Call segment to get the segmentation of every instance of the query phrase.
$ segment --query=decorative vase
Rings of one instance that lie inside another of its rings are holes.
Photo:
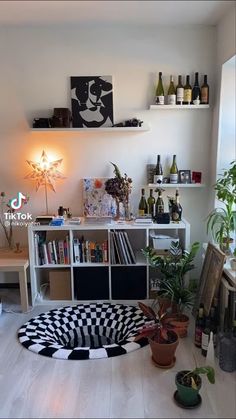
[[[115,198],[116,206],[116,214],[114,218],[115,221],[116,219],[116,221],[120,219],[120,202],[118,198]]]
[[[129,199],[125,199],[127,200],[123,201],[124,213],[124,217],[126,221],[130,221],[131,217],[130,212],[130,206]]]

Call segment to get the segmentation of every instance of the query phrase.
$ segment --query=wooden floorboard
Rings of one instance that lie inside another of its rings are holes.
[[[194,368],[194,353],[199,365],[204,365],[205,361],[200,352],[193,344],[192,333],[192,327],[188,337],[181,340],[176,354],[177,358],[175,367],[168,371],[156,368],[152,363],[150,357],[150,348],[146,347],[125,355],[108,359],[103,359],[79,361],[70,361],[51,359],[26,350],[17,340],[17,330],[26,321],[32,317],[50,309],[49,305],[34,308],[32,312],[25,314],[3,313],[0,317],[0,418],[236,418],[235,396],[236,392],[236,373],[225,373],[218,366],[218,360],[216,360],[216,385],[210,385],[203,377],[203,385],[201,390],[202,404],[197,410],[184,410],[175,405],[173,398],[175,387],[174,380],[177,370]],[[20,309],[12,299],[10,309]],[[10,308],[4,303],[5,308]]]

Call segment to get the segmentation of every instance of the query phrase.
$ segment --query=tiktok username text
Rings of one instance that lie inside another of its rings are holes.
[[[14,226],[28,227],[29,225],[33,225],[38,226],[41,224],[38,222],[33,221],[32,214],[30,213],[22,213],[18,212],[14,213],[9,212],[5,212],[4,214],[5,220],[4,225],[5,223],[5,227]]]

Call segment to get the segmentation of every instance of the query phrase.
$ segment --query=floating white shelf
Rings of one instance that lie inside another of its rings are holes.
[[[141,127],[110,127],[90,128],[40,128],[31,128],[31,132],[82,132],[146,132],[150,130],[150,127],[145,124]]]
[[[200,188],[205,187],[205,184],[199,183],[194,183],[184,184],[177,183],[179,184],[174,184],[166,183],[158,184],[154,183],[156,184],[148,184],[148,187],[151,188],[156,188],[160,187],[164,189],[167,188]]]
[[[182,109],[190,109],[194,110],[199,109],[208,109],[209,107],[209,105],[150,105],[149,109],[152,110],[165,110]]]

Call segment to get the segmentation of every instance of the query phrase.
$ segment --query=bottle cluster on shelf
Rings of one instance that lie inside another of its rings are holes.
[[[180,203],[179,192],[176,188],[175,196],[168,196],[168,208],[169,210],[167,214],[164,210],[165,207],[164,202],[162,195],[162,190],[159,186],[157,189],[158,195],[156,200],[153,194],[153,189],[150,189],[150,195],[146,201],[145,190],[143,187],[141,191],[141,196],[138,210],[139,216],[143,217],[149,214],[153,221],[164,224],[170,222],[170,220],[177,222],[181,221],[182,217],[182,207]]]
[[[64,240],[56,240],[46,241],[46,237],[45,232],[38,232],[34,234],[35,248],[35,262],[36,266],[46,265],[50,264],[57,265],[66,265],[70,263],[70,251],[69,238],[68,234]]]
[[[201,183],[202,177],[201,171],[199,172],[188,170],[179,170],[177,164],[176,155],[173,155],[172,163],[166,176],[164,176],[161,161],[161,156],[157,154],[157,161],[156,165],[148,165],[148,179],[152,183],[158,185],[171,183],[169,184],[178,184],[178,183],[182,184]]]
[[[204,305],[200,303],[195,322],[195,333],[194,340],[195,346],[201,349],[202,355],[209,358],[214,357],[215,353],[219,359],[219,365],[222,370],[232,372],[236,370],[236,321],[235,319],[231,325],[228,314],[228,308],[226,308],[223,330],[220,332],[220,321],[218,307],[218,299],[214,297],[213,303],[208,316],[205,316],[204,311]]]
[[[164,90],[162,78],[162,72],[159,72],[159,79],[157,84],[155,101],[157,105],[163,105],[167,104],[170,105],[189,105],[191,104],[196,105],[205,104],[203,105],[209,104],[209,87],[207,79],[207,75],[205,74],[200,88],[199,79],[199,73],[196,71],[194,80],[191,86],[190,81],[190,75],[186,75],[185,84],[182,80],[182,75],[178,75],[178,82],[179,83],[175,84],[174,78],[171,74],[168,89]]]
[[[86,240],[83,235],[79,238],[74,238],[73,241],[74,263],[107,263],[108,261],[108,240],[106,240],[102,243],[99,243],[94,241]]]

